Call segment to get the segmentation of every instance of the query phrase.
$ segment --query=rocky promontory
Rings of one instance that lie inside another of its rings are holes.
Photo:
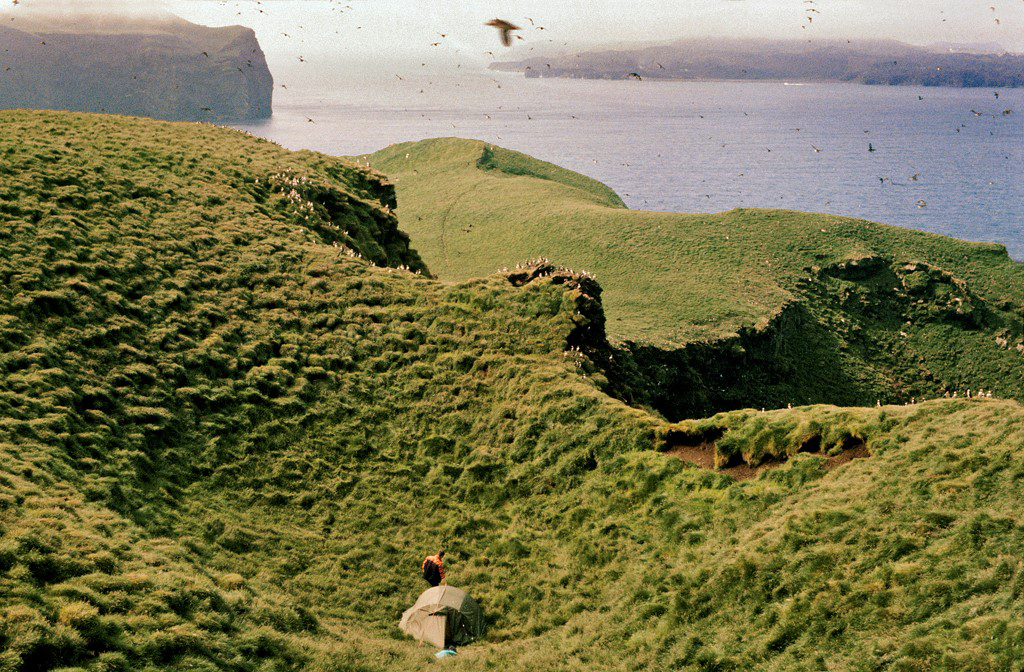
[[[89,21],[70,21],[37,17],[15,17],[0,28],[0,109],[24,108],[100,112],[189,121],[232,121],[267,118],[272,114],[273,79],[253,30],[240,26],[213,28],[194,24],[169,14],[126,19],[97,18]]]

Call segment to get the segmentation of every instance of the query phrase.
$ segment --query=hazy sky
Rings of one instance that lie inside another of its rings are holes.
[[[261,3],[211,0],[168,0],[167,5],[181,15],[208,22],[243,22],[256,28],[268,45],[289,48],[283,36],[270,34],[277,26],[289,26],[301,32],[295,37],[327,46],[352,46],[379,54],[429,50],[431,42],[442,41],[435,49],[465,48],[480,56],[486,49],[520,54],[532,46],[585,41],[656,40],[710,35],[740,37],[887,37],[918,43],[938,41],[998,42],[1014,50],[1024,49],[1024,0],[816,0],[812,3],[801,0],[473,0],[461,3],[445,0],[265,0]],[[511,49],[499,48],[495,31],[481,24],[496,16],[520,25],[525,41],[517,41]]]
[[[162,5],[184,18],[208,25],[242,24],[255,29],[275,73],[297,67],[299,57],[321,60],[329,54],[332,63],[379,64],[382,68],[422,61],[479,69],[492,60],[523,58],[543,49],[576,47],[602,43],[667,40],[679,37],[892,38],[922,45],[936,41],[995,42],[1012,51],[1024,51],[1024,0],[714,0],[473,0],[461,3],[451,0],[181,0],[21,0],[14,6],[4,0],[2,14],[14,16],[46,6],[66,12],[81,8],[104,9],[118,14]],[[501,47],[496,30],[482,24],[498,16],[524,28],[511,48]]]

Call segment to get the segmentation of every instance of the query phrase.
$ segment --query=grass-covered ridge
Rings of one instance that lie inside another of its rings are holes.
[[[1024,399],[1024,265],[1012,262],[1000,245],[973,243],[844,217],[776,210],[735,210],[718,214],[683,214],[631,211],[583,176],[550,178],[550,164],[477,141],[448,138],[400,144],[362,158],[396,182],[401,223],[432,270],[442,279],[461,280],[538,257],[596,274],[603,287],[609,337],[631,351],[625,368],[636,367],[623,395],[677,417],[747,406],[783,406],[790,403],[874,404],[876,400],[905,401],[982,388],[1010,397]]]
[[[12,669],[45,669],[60,664],[93,663],[135,668],[205,659],[240,669],[256,668],[253,657],[310,662],[284,635],[320,632],[304,589],[290,595],[275,588],[314,563],[304,528],[328,536],[339,518],[338,543],[351,553],[353,536],[370,519],[353,520],[343,498],[361,482],[366,457],[405,462],[404,452],[462,456],[469,473],[487,477],[489,448],[469,437],[490,436],[494,449],[521,441],[523,489],[536,488],[543,467],[558,464],[571,427],[600,423],[580,445],[608,451],[648,444],[653,422],[600,394],[563,353],[577,320],[572,293],[548,280],[518,290],[502,277],[449,288],[430,281],[388,211],[393,193],[378,177],[326,156],[286,152],[266,142],[212,127],[64,114],[6,113],[0,119],[4,193],[0,303],[2,310],[2,561],[5,619],[0,640]],[[400,527],[417,550],[436,544],[443,531],[414,516]],[[373,620],[381,630],[408,595],[393,585],[388,606],[377,606]],[[303,551],[293,564],[287,552],[255,565],[251,553],[278,544]],[[458,477],[457,471],[398,471],[419,484]],[[280,509],[289,512],[283,531],[261,529]],[[293,457],[277,454],[307,440],[317,444]],[[377,504],[389,490],[375,487],[365,504]],[[214,549],[228,549],[234,560],[213,562]],[[475,498],[488,491],[483,484],[471,487]],[[389,576],[413,584],[409,572]]]
[[[624,204],[615,192],[603,184],[593,179],[547,162],[541,161],[524,154],[491,145],[485,145],[476,166],[485,171],[495,171],[499,174],[514,176],[524,176],[547,180],[575,189],[579,197],[590,197],[597,204],[620,208],[625,208]]]
[[[566,272],[499,274],[448,284],[400,268],[421,263],[394,227],[386,183],[346,162],[280,148],[221,128],[66,114],[0,114],[0,274],[0,670],[418,670],[440,664],[396,629],[399,616],[425,586],[417,573],[421,557],[447,539],[450,579],[478,599],[488,620],[487,636],[443,664],[466,670],[817,669],[1012,669],[1021,656],[1024,579],[1018,561],[1024,410],[1012,400],[942,400],[918,406],[848,409],[821,406],[763,413],[747,411],[671,425],[604,395],[602,374],[588,353],[600,338],[600,289],[590,279]],[[794,456],[785,465],[746,483],[685,465],[653,448],[682,435],[716,436],[721,451]],[[805,430],[863,439],[873,455],[826,473],[822,455],[801,453]]]

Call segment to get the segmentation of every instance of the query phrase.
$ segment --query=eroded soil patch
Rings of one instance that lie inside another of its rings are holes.
[[[845,449],[837,455],[828,458],[821,468],[827,470],[832,470],[855,459],[866,458],[871,456],[866,444],[863,442],[859,442]]]
[[[665,454],[704,469],[715,470],[714,461],[715,442],[706,441],[696,445],[677,445],[668,449]],[[830,471],[855,459],[870,457],[870,453],[864,441],[857,441],[851,443],[836,455],[826,457],[823,453],[806,449],[808,445],[806,442],[800,452],[826,458],[820,467],[826,471]],[[785,464],[788,459],[768,459],[753,467],[741,460],[732,462],[716,470],[720,473],[731,476],[738,481],[753,479],[763,471],[777,468]]]

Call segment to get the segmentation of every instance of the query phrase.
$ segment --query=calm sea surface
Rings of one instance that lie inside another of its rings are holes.
[[[373,83],[331,84],[316,92],[277,90],[273,119],[239,127],[293,149],[305,148],[338,155],[365,154],[398,142],[446,135],[482,139],[584,173],[612,187],[631,208],[680,212],[717,212],[737,207],[778,207],[851,216],[973,240],[1005,243],[1013,259],[1024,260],[1024,90],[963,89],[817,84],[622,81],[533,79],[506,73],[477,73],[456,80],[397,74]]]

